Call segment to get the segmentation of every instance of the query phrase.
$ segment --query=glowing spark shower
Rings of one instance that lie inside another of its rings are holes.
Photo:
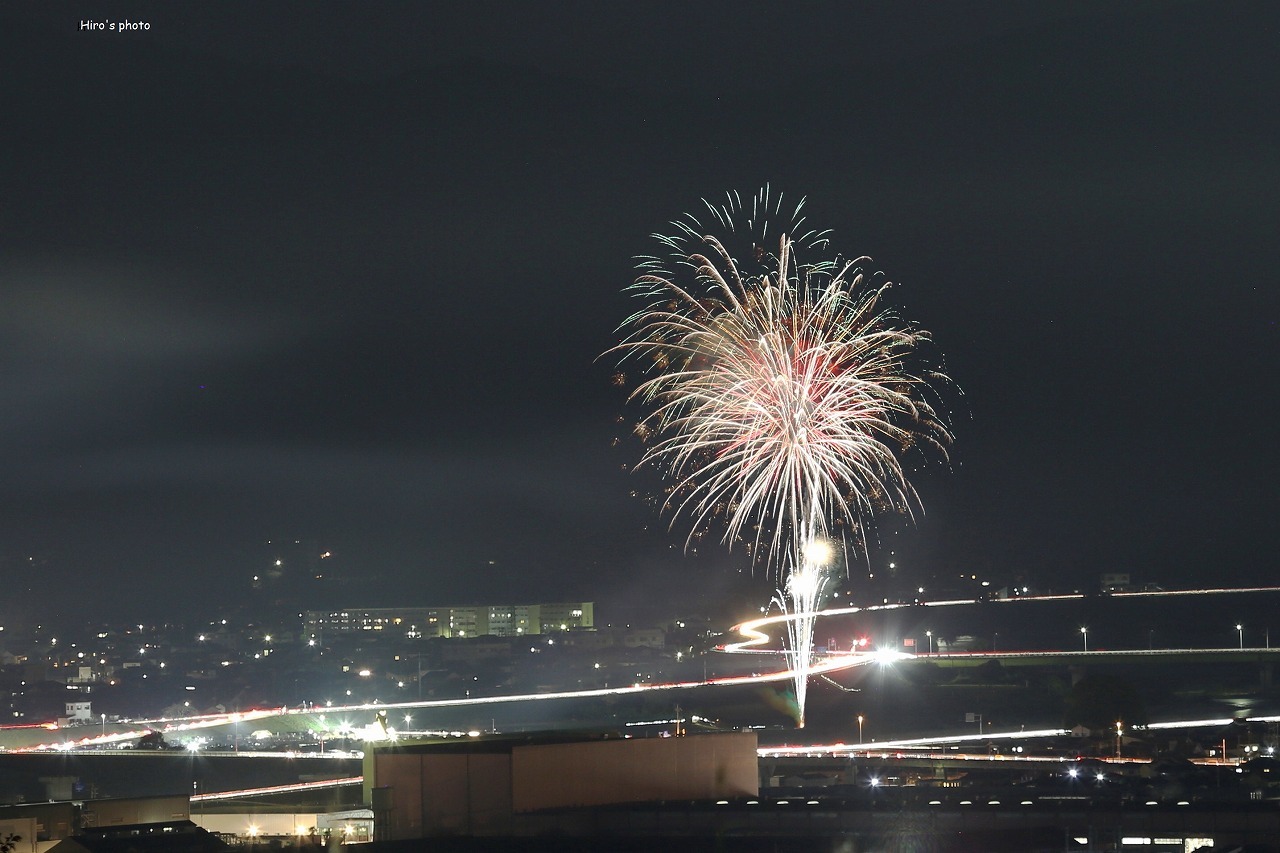
[[[690,522],[690,541],[719,521],[726,544],[743,543],[753,559],[777,573],[780,588],[776,601],[787,616],[800,726],[812,653],[813,617],[836,561],[834,547],[866,549],[868,525],[878,512],[910,512],[917,501],[899,456],[913,450],[945,452],[952,436],[932,401],[944,375],[929,368],[930,335],[882,305],[889,284],[861,270],[866,258],[848,260],[828,255],[828,234],[805,228],[799,204],[788,218],[766,188],[744,205],[736,194],[722,207],[706,202],[711,229],[691,214],[674,223],[675,236],[657,236],[664,255],[641,258],[639,276],[630,289],[645,305],[622,324],[625,335],[617,349],[644,374],[631,396],[653,407],[636,432],[651,438],[641,463],[658,468],[673,486],[663,509]],[[770,219],[787,219],[780,231]]]

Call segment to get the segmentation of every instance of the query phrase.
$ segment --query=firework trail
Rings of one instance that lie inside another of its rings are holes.
[[[653,438],[641,461],[662,471],[672,485],[664,510],[690,522],[690,538],[721,522],[725,543],[743,542],[755,560],[778,574],[780,607],[793,615],[812,614],[819,606],[833,559],[833,531],[838,527],[853,534],[855,544],[877,512],[911,512],[918,502],[899,458],[910,449],[945,452],[952,435],[931,400],[945,376],[927,367],[928,334],[881,304],[888,282],[869,280],[858,266],[868,258],[847,261],[828,255],[828,233],[805,228],[800,205],[788,216],[765,188],[746,204],[734,193],[722,207],[705,201],[707,225],[691,214],[674,223],[674,236],[655,235],[664,254],[640,258],[640,274],[630,289],[645,305],[621,324],[625,335],[616,349],[644,374],[632,395],[652,407],[639,429]],[[811,654],[812,616],[787,622],[801,723]]]

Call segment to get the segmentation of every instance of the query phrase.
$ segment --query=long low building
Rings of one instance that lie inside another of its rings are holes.
[[[594,602],[560,602],[555,603],[438,607],[350,608],[306,611],[304,628],[308,641],[323,642],[326,636],[358,634],[367,632],[393,634],[409,638],[501,636],[509,637],[594,628]]]
[[[378,839],[398,840],[455,835],[501,835],[516,832],[521,816],[545,811],[676,800],[703,801],[754,796],[759,789],[756,734],[750,731],[676,737],[635,738],[604,735],[501,736],[395,745],[366,752],[364,777],[366,796],[374,811]]]

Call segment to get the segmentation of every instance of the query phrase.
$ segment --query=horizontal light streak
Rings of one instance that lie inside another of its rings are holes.
[[[363,784],[363,776],[355,776],[335,779],[263,787],[193,795],[190,799],[192,803],[226,800],[329,789]]]
[[[626,687],[454,699],[362,704],[305,709],[273,708],[222,714],[131,721],[142,728],[21,748],[14,752],[102,748],[136,739],[153,731],[171,734],[261,720],[277,716],[311,716],[385,710],[404,710],[501,704],[515,702],[619,696],[658,690],[677,690],[708,686],[727,686],[784,681],[796,677],[794,668],[765,673],[694,681],[631,685]],[[1085,658],[1174,656],[1197,653],[1280,654],[1280,648],[1253,648],[1189,649],[956,653],[921,655],[882,649],[870,652],[829,652],[826,658],[808,667],[809,674],[826,674],[869,664],[933,658]],[[811,614],[795,613],[766,616],[744,622],[732,628],[744,637],[719,649],[727,653],[784,655],[782,648],[765,648],[773,639],[763,628],[811,616],[824,617],[922,607],[964,606],[978,603],[978,599],[945,600],[833,608]],[[1149,597],[1218,594],[1280,592],[1280,586],[1108,593],[1114,597]],[[1087,597],[1080,593],[1058,595],[1024,596],[989,600],[993,603],[1076,600]],[[1152,724],[1149,728],[1173,728],[1182,724]],[[49,731],[58,731],[57,725],[43,724]],[[294,753],[294,757],[328,754]],[[7,730],[34,726],[3,726]]]

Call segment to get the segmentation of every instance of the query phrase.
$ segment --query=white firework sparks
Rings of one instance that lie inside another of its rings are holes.
[[[653,406],[642,425],[654,438],[642,461],[661,469],[674,486],[666,507],[674,517],[691,520],[691,536],[723,515],[725,542],[748,541],[756,558],[779,573],[780,599],[792,614],[812,613],[821,602],[833,526],[859,531],[878,511],[910,512],[917,499],[898,456],[912,446],[945,453],[951,434],[930,399],[943,374],[923,369],[921,352],[930,335],[882,305],[888,282],[872,283],[854,261],[826,258],[827,233],[804,230],[798,206],[786,230],[772,237],[768,220],[781,212],[781,199],[771,205],[767,189],[755,197],[748,212],[735,195],[724,208],[706,204],[724,237],[711,236],[693,216],[676,223],[677,236],[658,238],[671,255],[641,259],[642,272],[632,288],[647,304],[622,324],[627,333],[618,349],[645,364],[646,375],[632,395]],[[801,725],[812,636],[812,619],[792,619],[791,640]]]

